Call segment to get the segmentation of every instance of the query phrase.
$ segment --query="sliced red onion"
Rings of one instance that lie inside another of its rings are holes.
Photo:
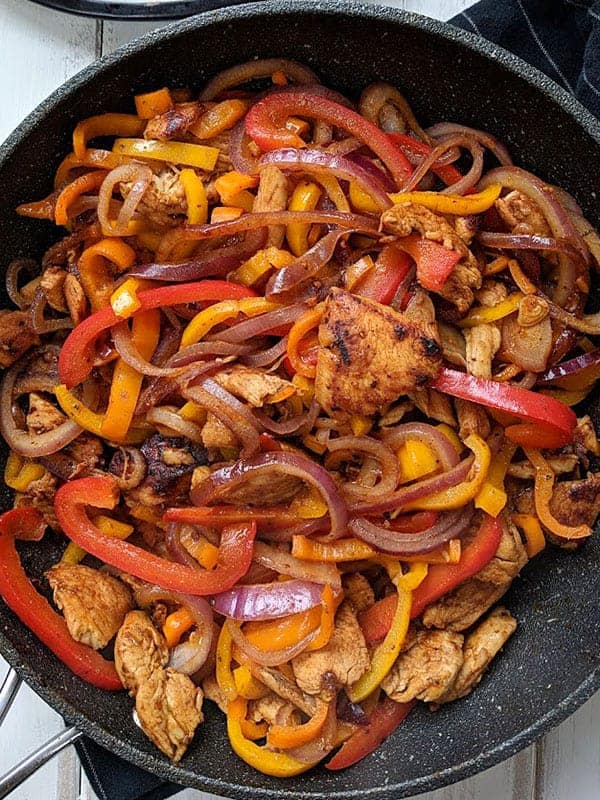
[[[423,158],[408,181],[402,187],[401,192],[409,192],[414,190],[431,169],[448,150],[458,147],[468,149],[472,157],[472,164],[467,174],[462,177],[459,181],[445,188],[442,193],[460,194],[472,187],[479,181],[483,167],[483,150],[477,142],[463,135],[456,134],[442,141],[433,148],[430,153]]]
[[[82,433],[83,429],[73,421],[68,420],[52,430],[44,433],[30,433],[17,427],[13,409],[13,391],[19,370],[22,369],[22,364],[17,364],[5,372],[0,387],[0,432],[11,449],[19,455],[29,458],[35,458],[52,454],[62,449]]]
[[[581,253],[571,241],[564,239],[558,239],[537,235],[488,232],[478,232],[477,237],[478,241],[485,247],[496,249],[535,250],[562,253],[581,262],[582,259]]]
[[[307,310],[307,306],[303,304],[293,304],[256,316],[233,325],[227,330],[209,335],[208,340],[217,340],[221,342],[240,343],[257,336],[268,334],[271,330],[275,330],[287,325],[291,325]]]
[[[259,250],[264,243],[266,237],[263,229],[247,232],[242,242],[227,245],[180,263],[150,263],[135,267],[128,272],[128,276],[178,283],[194,281],[211,277],[224,277],[231,271],[236,269]]]
[[[243,364],[249,367],[263,367],[272,365],[278,359],[285,355],[287,348],[287,335],[281,339],[281,340],[271,347],[261,352],[251,355],[243,357],[241,360]]]
[[[561,379],[575,375],[585,369],[594,366],[600,365],[600,348],[595,349],[553,366],[542,375],[538,377],[538,384],[543,384],[552,383]]]
[[[182,544],[180,536],[181,532],[181,527],[179,523],[170,523],[167,527],[165,542],[168,552],[173,560],[181,564],[198,569],[201,568],[199,564]]]
[[[29,310],[32,328],[38,335],[42,335],[54,332],[60,330],[69,330],[73,328],[74,324],[70,317],[66,317],[59,319],[45,319],[44,312],[48,304],[46,296],[42,288],[38,288],[35,293],[34,298]]]
[[[310,643],[316,636],[319,631],[318,627],[302,639],[289,647],[281,650],[269,651],[263,650],[250,643],[244,635],[239,625],[229,620],[224,624],[228,625],[233,641],[248,658],[255,663],[263,666],[272,667],[291,662],[293,658],[305,650]]]
[[[317,174],[335,175],[339,179],[355,182],[371,197],[381,210],[388,208],[392,205],[386,190],[386,184],[370,171],[360,164],[343,156],[330,154],[321,150],[311,149],[285,148],[268,152],[261,157],[258,163],[259,170],[270,165],[274,165],[288,172],[299,172]]]
[[[260,409],[255,409],[253,413],[261,424],[265,429],[280,436],[287,436],[294,434],[306,433],[312,428],[319,413],[320,407],[315,401],[308,410],[303,413],[285,421],[276,421],[270,418],[265,412]]]
[[[111,329],[113,343],[122,360],[141,374],[156,377],[172,377],[181,374],[183,367],[163,367],[155,366],[143,357],[135,346],[132,339],[128,321],[123,321]]]
[[[376,485],[371,487],[362,486],[348,482],[343,484],[342,491],[351,496],[364,498],[366,494],[372,498],[384,497],[393,492],[397,485],[399,477],[398,462],[397,456],[387,444],[367,436],[344,436],[328,441],[328,449],[330,453],[345,451],[356,452],[366,454],[376,459],[380,463],[381,471],[380,479]]]
[[[7,293],[11,301],[20,309],[28,307],[29,303],[22,295],[18,287],[20,274],[24,270],[33,276],[39,273],[39,265],[32,259],[19,258],[12,261],[7,267],[5,280]]]
[[[345,533],[348,516],[347,508],[327,470],[303,454],[284,451],[262,453],[252,459],[240,460],[230,466],[224,467],[212,473],[203,483],[192,490],[191,495],[192,502],[197,505],[206,505],[226,497],[227,492],[244,484],[248,477],[257,474],[283,474],[297,477],[317,489],[328,506],[330,521],[330,531],[325,540],[337,539]]]
[[[191,421],[185,419],[178,414],[176,408],[172,407],[165,407],[157,406],[149,410],[146,416],[147,421],[152,425],[157,426],[161,426],[196,443],[203,444],[202,433],[202,427]]]
[[[109,236],[127,236],[129,232],[128,226],[138,205],[150,183],[153,176],[152,170],[148,166],[135,162],[128,162],[117,167],[109,172],[100,187],[97,213],[103,234]],[[133,184],[120,210],[115,222],[110,217],[110,209],[113,192],[121,182],[127,182]]]
[[[383,441],[390,447],[397,450],[409,439],[415,439],[428,445],[436,454],[442,469],[447,470],[457,465],[459,460],[457,452],[447,437],[436,427],[426,423],[410,422],[394,428],[387,428],[382,435]]]
[[[216,356],[245,356],[255,352],[255,346],[221,341],[206,340],[184,347],[167,360],[168,366],[173,367],[182,367],[209,357]]]
[[[415,533],[403,533],[378,525],[364,518],[359,518],[351,520],[348,527],[354,535],[381,551],[396,556],[406,556],[429,552],[439,547],[453,538],[457,538],[466,530],[470,523],[473,510],[462,508],[455,511],[441,513],[434,525],[428,529]]]
[[[380,115],[385,106],[391,106],[399,112],[407,127],[411,130],[424,142],[431,143],[430,136],[420,126],[407,100],[395,86],[385,82],[375,82],[364,89],[359,102],[359,112],[376,125],[380,126]]]
[[[263,620],[274,619],[305,611],[321,604],[323,585],[302,580],[288,581],[237,587],[216,595],[210,600],[215,611],[227,617],[238,621]]]
[[[256,79],[269,78],[276,72],[280,72],[297,84],[318,84],[319,80],[316,74],[309,68],[304,65],[292,60],[280,58],[267,58],[252,60],[221,71],[207,83],[199,96],[200,101],[212,101],[225,91]]]
[[[393,180],[389,174],[375,165],[371,159],[358,152],[352,151],[348,157],[348,160],[354,163],[370,175],[377,183],[383,187],[386,192],[395,192],[396,187]]]
[[[336,739],[338,726],[336,711],[336,703],[332,700],[329,704],[329,708],[326,720],[319,736],[306,744],[293,748],[288,749],[286,753],[295,760],[307,764],[316,764],[322,761],[337,745]]]
[[[511,166],[513,162],[511,157],[506,147],[497,139],[487,132],[476,129],[455,123],[444,122],[434,125],[427,129],[427,134],[434,139],[438,139],[455,134],[459,134],[466,135],[477,140],[482,145],[493,153],[501,164],[507,166]]]
[[[257,540],[254,547],[254,560],[263,566],[280,574],[324,585],[328,584],[337,589],[341,587],[341,576],[335,564],[304,561],[293,556],[287,551],[276,548]]]

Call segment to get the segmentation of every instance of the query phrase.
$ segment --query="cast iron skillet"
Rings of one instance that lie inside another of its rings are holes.
[[[47,194],[58,161],[68,151],[71,132],[78,119],[107,110],[131,111],[131,94],[164,85],[198,87],[219,69],[252,57],[284,55],[310,64],[327,84],[355,96],[370,81],[386,78],[406,92],[420,121],[455,120],[492,131],[508,144],[517,162],[572,192],[595,223],[600,219],[600,195],[590,193],[590,176],[600,174],[600,126],[579,104],[548,79],[504,51],[446,25],[400,11],[343,3],[282,1],[231,8],[189,19],[148,35],[82,72],[50,97],[17,129],[0,151],[0,233],[2,265],[19,256],[40,256],[56,235],[54,225],[18,218],[13,210],[18,203]],[[472,695],[433,714],[421,707],[375,754],[353,768],[337,774],[318,769],[287,782],[260,775],[234,756],[227,743],[223,718],[207,704],[207,718],[181,764],[173,767],[136,728],[131,717],[132,701],[124,694],[108,695],[74,678],[2,604],[0,608],[0,651],[38,693],[71,722],[108,749],[157,774],[178,783],[238,798],[398,798],[436,788],[485,769],[516,752],[566,717],[600,687],[600,605],[600,540],[596,537],[575,554],[548,550],[524,571],[505,601],[520,622],[518,631]],[[38,575],[60,556],[59,542],[50,537],[46,544],[22,547],[27,571]],[[0,499],[7,506],[10,498],[6,492]]]
[[[98,18],[136,20],[178,19],[205,11],[243,3],[245,0],[33,0],[33,2],[58,10],[74,14]]]

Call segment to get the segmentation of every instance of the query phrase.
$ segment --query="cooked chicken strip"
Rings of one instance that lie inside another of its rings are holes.
[[[252,212],[282,211],[287,208],[289,189],[289,182],[285,175],[275,165],[269,165],[261,171],[259,187],[252,208]],[[265,246],[281,247],[285,234],[285,226],[269,226],[269,232]]]
[[[493,324],[481,324],[465,330],[464,334],[466,342],[466,366],[469,373],[480,378],[490,379],[492,375],[492,365],[493,359],[501,344],[501,334],[498,328]]]
[[[536,234],[542,236],[551,236],[551,231],[545,218],[533,201],[523,194],[517,191],[513,191],[495,201],[495,207],[503,220],[510,229],[512,234]]]
[[[264,405],[272,397],[283,391],[289,391],[290,396],[296,393],[296,388],[291,382],[279,377],[278,375],[237,365],[229,369],[221,370],[215,377],[215,381],[232,394],[246,401],[251,405],[258,408]]]
[[[144,611],[135,610],[128,613],[119,630],[116,638],[114,651],[115,657],[115,666],[120,679],[131,695],[135,695],[140,685],[149,679],[154,672],[166,666],[169,656],[167,645],[162,634],[158,631]]]
[[[0,310],[0,367],[7,368],[17,361],[22,355],[34,345],[39,343],[39,339],[32,327],[29,313],[22,311],[16,311]]]

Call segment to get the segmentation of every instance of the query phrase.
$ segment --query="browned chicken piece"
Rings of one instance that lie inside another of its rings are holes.
[[[429,628],[447,629],[455,631],[462,631],[468,628],[494,604],[509,588],[513,580],[527,562],[528,558],[517,529],[507,515],[503,519],[502,537],[496,555],[484,569],[442,598],[436,603],[428,607],[423,614],[423,624]]]
[[[488,415],[482,407],[469,401],[457,398],[454,402],[457,414],[459,425],[459,437],[464,441],[470,434],[474,433],[485,439],[490,435],[491,427]]]
[[[368,415],[374,414],[399,397],[423,386],[438,373],[441,362],[441,348],[433,325],[417,324],[392,309],[334,287],[330,292],[325,307],[325,312],[319,328],[319,346],[315,386],[315,398],[332,415],[337,411]]]
[[[462,315],[466,313],[474,302],[475,296],[475,291],[481,287],[482,278],[480,270],[476,264],[467,264],[460,262],[455,267],[442,288],[439,293],[443,298],[456,307],[457,311]]]
[[[179,180],[179,172],[172,168],[166,168],[157,174],[153,174],[151,181],[138,206],[138,212],[160,227],[168,227],[179,223],[187,211],[187,203],[183,186]],[[127,197],[132,186],[131,182],[122,182],[119,187],[123,197]]]
[[[438,328],[442,350],[445,361],[460,367],[466,367],[466,343],[462,331],[452,326],[438,320]]]
[[[366,672],[370,665],[370,661],[364,637],[355,613],[349,603],[343,602],[336,615],[333,634],[328,644],[319,650],[303,653],[293,658],[292,665],[298,686],[309,694],[315,695],[325,689],[328,682],[333,680],[338,687],[352,685]]]
[[[16,493],[14,505],[15,508],[30,507],[36,508],[41,512],[46,524],[55,530],[60,529],[55,513],[54,506],[54,499],[58,484],[57,479],[47,469],[40,478],[29,483],[24,493]]]
[[[456,419],[451,402],[447,395],[441,393],[436,390],[426,388],[416,392],[410,393],[409,396],[413,403],[426,416],[453,427],[457,426]]]
[[[518,623],[504,607],[498,607],[466,637],[463,652],[464,660],[454,682],[445,694],[437,699],[437,703],[446,703],[465,696],[470,693],[480,681],[488,666],[516,629]]]
[[[144,681],[138,689],[136,697],[136,710],[142,729],[158,748],[175,762],[180,760],[192,739],[197,727],[203,720],[202,708],[203,696],[202,690],[194,684],[188,676],[170,669],[162,669],[152,673],[148,680]]]
[[[33,346],[39,343],[39,339],[31,325],[30,315],[23,311],[17,311],[1,310],[0,315],[0,367],[5,368],[9,367],[14,363],[28,350]]]
[[[239,448],[239,441],[226,425],[219,420],[212,412],[209,412],[205,423],[202,429],[202,441],[205,447],[209,449]]]
[[[126,615],[133,607],[132,596],[128,587],[117,578],[81,564],[62,564],[58,563],[45,574],[53,591],[54,602],[62,611],[71,636],[76,640],[98,650],[106,646],[122,625]]]
[[[577,420],[577,424],[574,435],[574,441],[582,447],[587,452],[600,457],[600,446],[594,426],[589,415],[585,415]]]
[[[68,309],[66,304],[63,290],[67,272],[57,266],[51,266],[44,271],[41,278],[40,286],[43,291],[49,306],[54,309],[60,312],[66,313]]]
[[[344,576],[343,583],[346,598],[352,605],[355,611],[359,613],[365,610],[373,605],[375,601],[375,596],[372,588],[369,582],[362,574],[358,573],[349,573]]]
[[[415,231],[425,238],[440,243],[447,249],[454,249],[470,262],[475,261],[462,238],[446,218],[433,212],[424,206],[410,202],[402,202],[385,211],[381,217],[382,230],[401,238],[408,236]]]
[[[593,526],[600,512],[600,473],[590,473],[585,479],[572,481],[563,481],[555,483],[550,504],[550,510],[553,516],[562,524],[570,526],[586,525]],[[529,489],[516,496],[516,508],[519,513],[534,514],[533,490]]]
[[[380,428],[392,426],[397,424],[404,418],[406,414],[414,410],[415,405],[409,398],[394,403],[386,408],[383,409],[379,420],[379,426]],[[429,390],[424,390],[418,394],[427,394]]]
[[[182,136],[186,134],[191,126],[200,118],[203,108],[202,104],[195,102],[185,102],[176,104],[172,109],[149,120],[144,131],[144,138],[149,139],[157,139],[161,141],[166,141],[173,138]]]
[[[466,366],[469,373],[480,378],[490,379],[492,375],[492,365],[493,359],[501,344],[501,335],[499,329],[493,324],[481,324],[465,330],[464,334],[466,343]]]
[[[476,215],[463,216],[458,216],[454,218],[454,225],[456,232],[463,242],[468,246],[471,244],[479,227],[479,217]]]
[[[426,630],[417,631],[411,630],[397,660],[381,685],[386,694],[396,702],[409,702],[416,699],[428,702],[437,701],[452,686],[463,664],[463,644],[464,638],[461,634],[450,631]]]
[[[507,298],[508,294],[508,290],[504,284],[492,279],[485,279],[482,286],[475,294],[475,298],[482,306],[491,307],[495,306]]]
[[[66,304],[70,315],[73,321],[77,325],[87,316],[88,302],[85,293],[75,274],[67,273],[64,283],[64,295]]]
[[[149,680],[152,674],[166,666],[170,654],[163,636],[152,623],[145,611],[135,610],[127,614],[117,634],[114,650],[115,666],[120,679],[126,689],[134,696],[141,684]]]
[[[542,236],[551,236],[551,231],[542,213],[533,201],[523,194],[517,191],[513,191],[495,201],[495,207],[512,234],[536,234]]]
[[[546,459],[556,474],[563,474],[572,472],[576,467],[579,460],[577,455],[568,453],[550,457]],[[511,477],[521,480],[535,480],[535,470],[529,461],[523,461],[510,463],[507,474]]]
[[[213,379],[229,392],[258,408],[271,401],[270,399],[283,392],[289,392],[290,396],[296,393],[296,388],[291,382],[283,379],[277,375],[247,368],[240,365],[219,372]]]
[[[210,675],[202,681],[202,687],[205,698],[215,703],[221,711],[225,714],[227,713],[227,699],[218,684],[214,675]]]
[[[230,156],[230,131],[226,131],[211,138],[201,141],[204,145],[217,148],[219,151],[219,155],[214,170],[206,186],[207,194],[210,203],[210,188],[213,183],[216,175],[234,169]],[[255,146],[253,142],[250,142],[248,150],[258,157],[261,152],[257,147],[254,153]],[[220,198],[215,188],[215,201]]]
[[[298,724],[300,721],[300,716],[295,706],[289,702],[283,699],[273,692],[270,692],[260,699],[250,701],[248,705],[248,715],[251,720],[257,723],[264,721],[271,725],[273,724],[284,725]]]
[[[40,459],[43,464],[56,475],[60,475],[63,479],[68,480],[93,474],[94,470],[103,468],[104,464],[103,448],[100,439],[84,431],[67,446],[61,450]]]
[[[254,213],[270,211],[281,211],[287,208],[289,189],[289,182],[285,175],[275,165],[270,165],[261,171],[260,182],[252,210]],[[266,246],[281,247],[284,239],[285,231],[284,226],[270,226]]]
[[[41,434],[52,430],[65,422],[66,418],[60,410],[51,402],[42,395],[36,392],[29,393],[29,408],[26,418],[27,429],[31,433]]]
[[[277,695],[305,713],[309,716],[313,716],[319,707],[320,700],[301,690],[294,681],[286,677],[279,669],[266,667],[261,666],[252,662],[248,662],[248,667],[254,677]]]

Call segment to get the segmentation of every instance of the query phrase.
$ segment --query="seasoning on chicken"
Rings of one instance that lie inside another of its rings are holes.
[[[133,607],[131,592],[120,580],[108,574],[80,564],[71,565],[59,563],[45,573],[52,589],[55,603],[63,612],[67,626],[73,638],[97,650],[106,646],[120,628],[126,615]]]
[[[169,657],[167,645],[162,634],[158,631],[144,611],[134,610],[127,614],[117,634],[114,651],[115,657],[115,667],[124,686],[134,697],[140,685],[148,680],[154,672],[166,666]]]
[[[413,629],[409,633],[398,658],[382,684],[383,691],[396,702],[408,702],[415,699],[431,702],[439,700],[453,684],[463,664],[463,636],[450,630],[425,630],[417,631]]]
[[[44,272],[41,278],[40,286],[50,307],[60,312],[66,313],[68,309],[65,301],[64,292],[64,286],[67,274],[63,269],[55,266],[50,266]]]
[[[258,723],[265,721],[269,724],[298,724],[300,721],[300,716],[298,710],[293,704],[283,699],[273,692],[269,692],[264,697],[250,701],[248,710],[249,718]]]
[[[588,525],[593,526],[600,511],[600,473],[590,473],[584,480],[562,481],[555,484],[550,504],[551,514],[561,523],[569,526]],[[516,497],[516,508],[521,513],[535,513],[532,490],[526,490]]]
[[[457,398],[454,402],[457,414],[459,426],[459,436],[463,441],[470,435],[474,433],[485,439],[490,435],[491,430],[491,426],[489,418],[484,408],[470,401]]]
[[[356,414],[374,414],[383,406],[424,385],[437,374],[441,360],[441,347],[433,326],[417,324],[390,308],[339,289],[330,290],[319,332],[319,344],[315,388],[316,400],[331,414],[340,411]]]
[[[258,408],[271,401],[272,398],[285,393],[289,396],[296,393],[296,389],[291,382],[279,377],[278,375],[236,365],[228,369],[220,371],[214,380],[232,394],[245,400],[252,406]]]
[[[494,324],[481,324],[465,330],[464,334],[466,342],[466,366],[469,373],[481,378],[490,379],[492,375],[492,365],[493,359],[501,344],[501,333]]]
[[[179,179],[179,173],[173,168],[164,168],[161,172],[153,174],[150,182],[138,206],[138,212],[159,227],[170,227],[180,222],[187,211],[187,205],[184,188]],[[121,182],[120,187],[121,193],[126,199],[132,187],[131,183]]]
[[[203,111],[203,106],[197,102],[185,102],[176,104],[172,109],[149,120],[144,131],[144,137],[147,139],[156,139],[162,141],[166,141],[176,137],[185,135],[199,118]]]
[[[58,485],[58,479],[47,470],[45,470],[44,474],[40,477],[30,482],[24,492],[17,492],[15,497],[14,506],[16,508],[32,507],[38,509],[41,513],[47,525],[56,530],[60,530],[56,516],[54,506],[54,499]]]
[[[358,573],[350,573],[344,576],[343,581],[343,585],[346,599],[350,601],[355,611],[359,613],[365,610],[374,604],[375,600],[375,596],[372,588],[366,577]]]
[[[67,421],[65,415],[52,403],[41,394],[37,392],[30,392],[29,397],[29,409],[26,418],[26,423],[27,427],[30,432],[39,434],[50,431]]]
[[[23,311],[14,311],[0,310],[0,367],[5,368],[11,366],[33,346],[39,343],[39,338],[33,329],[29,314]]]
[[[439,392],[434,389],[426,388],[408,394],[410,398],[418,410],[429,418],[448,425],[455,428],[457,424],[451,401],[448,396]]]
[[[542,236],[552,236],[550,229],[543,215],[533,201],[523,194],[517,191],[513,191],[495,201],[495,207],[512,234],[530,234]]]
[[[261,171],[261,178],[257,194],[252,207],[253,213],[272,211],[282,211],[287,208],[289,189],[289,182],[285,175],[275,165],[269,165]],[[285,226],[270,226],[265,246],[281,247],[285,234]]]
[[[333,634],[328,644],[319,650],[301,653],[291,661],[298,687],[309,694],[316,695],[326,688],[331,676],[338,687],[351,686],[369,669],[370,661],[364,637],[355,613],[349,603],[343,602],[336,615]]]

